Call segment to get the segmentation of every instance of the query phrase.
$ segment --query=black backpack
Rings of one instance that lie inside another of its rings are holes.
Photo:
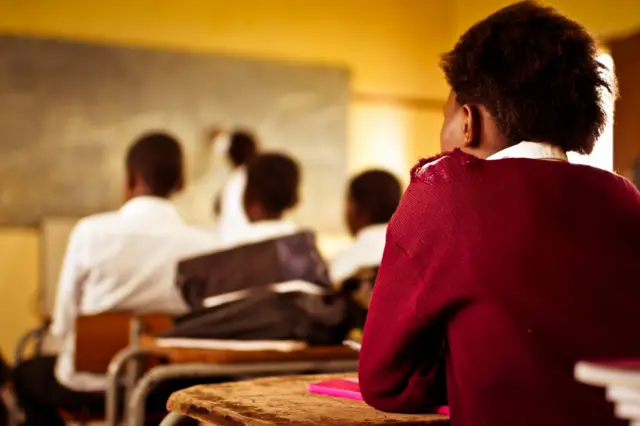
[[[162,336],[171,337],[245,340],[298,340],[317,345],[339,344],[344,336],[341,332],[346,313],[345,300],[332,298],[333,292],[326,265],[317,249],[314,234],[310,232],[301,232],[296,234],[242,246],[197,257],[179,263],[177,277],[179,287],[184,299],[192,309],[190,313],[176,319],[174,328]]]

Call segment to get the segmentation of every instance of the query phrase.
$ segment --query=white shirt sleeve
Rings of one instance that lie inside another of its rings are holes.
[[[352,246],[335,255],[329,262],[329,272],[330,278],[334,286],[339,287],[344,280],[348,278],[356,272],[358,268],[358,261],[353,252],[354,250]]]
[[[84,262],[86,242],[88,237],[86,228],[81,222],[75,227],[70,235],[58,282],[56,299],[53,312],[52,324],[50,330],[53,335],[59,337],[63,337],[75,328],[75,321],[78,314],[82,283],[86,276],[88,271]]]
[[[244,210],[243,200],[247,177],[246,171],[243,166],[233,172],[225,186],[221,195],[221,211],[218,224],[219,235],[221,242],[226,243],[233,240],[235,234],[245,231],[249,225],[249,221]]]

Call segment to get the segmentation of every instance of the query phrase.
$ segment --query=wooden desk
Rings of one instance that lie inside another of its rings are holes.
[[[173,364],[195,363],[226,364],[267,362],[298,361],[318,361],[330,359],[358,360],[358,352],[342,346],[320,347],[311,347],[290,352],[270,351],[240,351],[182,348],[170,348],[158,346],[155,337],[142,335],[139,342],[141,348],[166,359]]]
[[[155,383],[182,378],[203,378],[222,377],[261,376],[289,374],[304,374],[308,372],[343,372],[356,370],[358,353],[342,346],[330,347],[315,347],[289,352],[267,351],[239,351],[179,348],[168,348],[159,346],[156,339],[152,337],[142,337],[134,351],[127,354],[143,353],[165,358],[169,363],[148,370],[129,392],[131,396],[128,400],[128,413],[130,424],[142,424],[144,417],[144,403],[151,388]],[[114,419],[110,424],[115,425],[117,410],[117,372],[121,367],[113,367],[109,376],[109,390],[107,394],[107,403],[110,421]],[[117,361],[121,364],[127,359],[123,357]]]
[[[348,377],[348,375],[337,375],[295,376],[270,378],[224,384],[196,386],[173,394],[166,405],[170,411],[188,416],[213,425],[254,426],[279,425],[383,425],[397,424],[404,425],[449,425],[448,417],[439,415],[396,415],[379,412],[360,401],[313,394],[306,391],[307,384],[331,377]]]

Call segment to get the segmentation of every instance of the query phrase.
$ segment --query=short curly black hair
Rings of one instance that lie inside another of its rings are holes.
[[[247,179],[244,196],[244,205],[248,206],[251,202],[257,202],[270,214],[280,214],[295,206],[298,200],[298,193],[301,176],[300,168],[295,160],[285,154],[275,153],[264,153],[256,156],[247,164]]]
[[[133,176],[138,173],[152,194],[159,197],[168,197],[173,191],[182,187],[184,183],[184,172],[183,155],[181,145],[175,137],[165,132],[152,132],[141,135],[129,149],[126,158],[126,166],[130,180],[128,185],[133,186]]]
[[[483,105],[493,117],[498,129],[510,144],[528,141],[553,143],[567,150],[589,155],[605,126],[607,116],[603,106],[602,94],[608,92],[613,95],[615,91],[614,85],[607,77],[607,68],[597,60],[598,51],[596,42],[582,26],[562,15],[552,8],[542,6],[533,1],[524,1],[501,9],[469,29],[459,40],[452,51],[442,57],[441,66],[459,104]]]
[[[350,183],[348,191],[348,195],[359,208],[368,215],[372,224],[383,224],[389,222],[394,213],[398,207],[402,194],[402,188],[400,183],[394,175],[384,170],[375,169],[366,171],[353,178]]]

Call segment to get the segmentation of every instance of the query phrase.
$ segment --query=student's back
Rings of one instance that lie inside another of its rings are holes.
[[[21,363],[15,368],[14,385],[26,418],[25,425],[65,425],[59,413],[60,409],[73,412],[100,413],[104,408],[103,392],[106,386],[106,376],[75,370],[75,326],[78,317],[112,311],[127,311],[169,313],[178,313],[185,310],[186,306],[174,286],[176,263],[183,258],[209,249],[213,244],[213,235],[188,227],[181,219],[169,199],[184,187],[183,155],[179,142],[173,137],[164,133],[149,133],[142,136],[130,147],[126,156],[125,203],[119,210],[87,217],[79,222],[71,233],[61,271],[52,321],[51,332],[62,341],[59,355],[37,357]]]
[[[213,234],[187,225],[180,218],[169,201],[154,197],[137,197],[123,206],[120,210],[88,217],[81,220],[75,230],[73,238],[80,238],[83,242],[77,254],[83,258],[83,263],[87,270],[87,276],[84,282],[80,309],[87,305],[84,315],[114,309],[152,311],[172,313],[182,313],[186,307],[178,295],[174,282],[177,261],[211,249],[213,245]]]
[[[97,314],[112,311],[143,312],[177,314],[183,313],[188,310],[175,285],[176,263],[187,257],[207,251],[213,246],[213,235],[186,225],[181,219],[169,201],[158,197],[140,196],[132,199],[117,211],[92,216],[82,219],[72,232],[61,274],[51,333],[62,339],[62,348],[56,364],[56,377],[63,385],[80,390],[99,390],[105,388],[104,376],[75,371],[74,365],[75,351],[75,322],[79,316]]]
[[[185,311],[186,307],[174,285],[176,264],[181,259],[210,249],[213,245],[213,234],[186,226],[169,200],[170,196],[182,188],[182,152],[177,141],[165,134],[150,134],[142,137],[131,147],[127,156],[127,202],[118,210],[83,218],[71,233],[59,280],[57,300],[53,315],[52,333],[62,340],[62,349],[56,365],[56,377],[64,386],[79,390],[99,390],[104,388],[104,377],[75,371],[74,363],[75,345],[75,321],[79,316],[114,311],[133,311],[177,314]]]
[[[392,221],[389,228],[395,242],[411,259],[410,267],[397,258],[392,279],[383,266],[379,278],[399,283],[392,294],[377,295],[378,299],[403,298],[402,310],[414,309],[423,322],[441,315],[451,315],[446,332],[447,393],[456,424],[486,425],[564,425],[575,424],[614,425],[612,409],[601,390],[575,382],[572,369],[578,360],[640,356],[638,302],[640,298],[640,244],[640,195],[627,180],[598,169],[561,162],[521,159],[485,161],[456,152],[419,172],[404,202],[402,223]],[[395,314],[383,309],[382,299],[374,300],[369,326],[379,325]],[[372,350],[384,352],[387,341],[368,341],[367,356],[360,367],[365,371],[375,367],[368,362]],[[413,241],[425,241],[429,248],[414,252]],[[428,232],[434,224],[446,224],[447,231]],[[414,273],[424,277],[411,292]],[[403,329],[402,319],[396,316],[395,332]],[[423,351],[419,340],[411,346],[415,352]],[[434,380],[431,387],[434,393],[443,392]],[[448,281],[435,278],[444,273],[451,277]],[[395,339],[406,339],[401,330]],[[413,389],[402,397],[410,400]]]
[[[424,411],[449,399],[452,426],[535,426],[600,426],[618,425],[602,390],[592,389],[573,380],[574,363],[584,358],[640,357],[638,302],[640,295],[640,195],[628,181],[604,171],[568,163],[566,152],[591,153],[608,120],[601,100],[605,93],[616,94],[611,74],[598,62],[595,42],[581,25],[536,2],[525,1],[503,8],[470,28],[441,62],[451,91],[445,106],[441,138],[442,156],[420,163],[388,229],[387,242],[366,323],[359,363],[360,386],[365,400],[376,408],[393,411]]]
[[[457,331],[448,335],[450,362],[447,368],[448,384],[464,397],[453,401],[464,424],[480,424],[478,413],[493,413],[487,424],[614,425],[611,404],[605,400],[603,391],[576,382],[572,374],[575,363],[585,359],[607,359],[640,355],[638,303],[640,296],[640,196],[628,181],[602,170],[564,163],[521,159],[507,159],[483,163],[471,181],[457,182],[450,187],[461,189],[469,203],[454,204],[452,215],[459,218],[472,209],[473,215],[457,222],[449,243],[460,245],[459,260],[452,260],[451,267],[460,267],[459,281],[447,296],[466,305],[457,311],[448,328]],[[533,404],[540,416],[530,415]],[[527,419],[516,418],[520,413],[527,413]],[[525,244],[514,244],[514,237]],[[487,189],[487,182],[497,182]]]

